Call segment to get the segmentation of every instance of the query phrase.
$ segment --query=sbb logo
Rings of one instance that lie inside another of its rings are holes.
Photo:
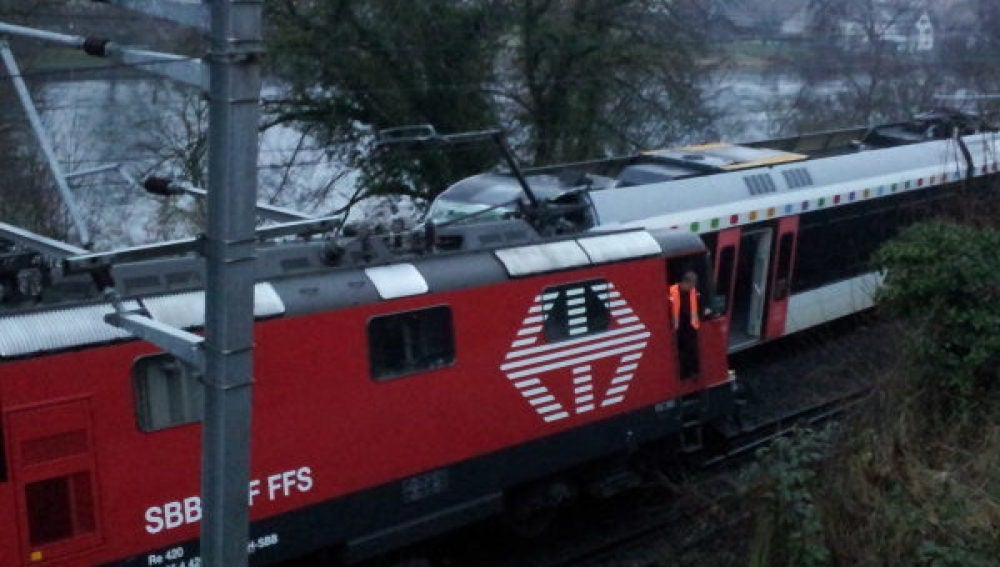
[[[295,469],[287,470],[267,476],[264,480],[258,479],[251,479],[248,486],[248,503],[252,507],[258,500],[275,501],[311,491],[314,485],[311,467],[305,466]],[[203,515],[200,498],[195,495],[180,500],[168,502],[162,505],[148,508],[145,513],[145,530],[151,535],[201,521]],[[262,486],[267,488],[262,491]]]
[[[147,523],[145,528],[148,533],[155,534],[165,529],[173,529],[185,524],[200,522],[202,515],[200,497],[192,496],[181,501],[169,502],[163,505],[147,509],[145,516]]]

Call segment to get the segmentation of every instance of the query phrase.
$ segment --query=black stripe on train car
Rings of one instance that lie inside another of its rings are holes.
[[[340,547],[342,559],[350,561],[363,559],[494,515],[503,510],[503,491],[537,480],[677,434],[681,427],[679,404],[670,401],[442,468],[252,523],[250,531],[251,565],[266,565],[333,546]],[[190,540],[105,565],[127,567],[198,567],[199,540]],[[732,414],[734,404],[731,384],[727,383],[707,391],[702,417],[705,422]]]

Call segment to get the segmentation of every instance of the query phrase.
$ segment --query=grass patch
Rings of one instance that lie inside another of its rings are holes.
[[[859,414],[836,429],[804,431],[783,440],[763,452],[747,486],[755,516],[755,531],[749,546],[749,567],[845,565],[859,566],[912,565],[935,567],[980,567],[1000,565],[1000,393],[996,388],[978,391],[976,404],[941,404],[937,398],[945,394],[926,380],[916,380],[908,359],[865,369],[877,384],[876,395]],[[902,325],[889,334],[900,337]]]

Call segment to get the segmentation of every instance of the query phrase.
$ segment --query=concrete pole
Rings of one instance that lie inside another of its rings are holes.
[[[247,565],[249,472],[253,368],[252,354],[258,138],[258,108],[261,84],[259,60],[262,53],[262,0],[215,0],[211,2],[211,51],[208,57],[210,80],[208,220],[203,252],[206,259],[205,396],[203,439],[202,502],[204,512],[201,529],[202,565],[209,567],[237,567]]]
[[[240,567],[248,565],[249,508],[248,497],[253,369],[253,336],[259,101],[261,84],[259,59],[263,52],[262,25],[263,0],[210,0],[211,48],[209,56],[209,147],[208,226],[200,248],[206,263],[206,321],[204,338],[162,325],[136,313],[111,314],[108,321],[160,346],[203,371],[205,392],[202,444],[202,490],[201,559],[205,567]],[[127,63],[154,61],[163,68],[153,72],[202,88],[204,65],[185,57],[132,49],[101,39],[72,36],[1,23],[0,33],[29,37],[79,48],[91,55],[116,58]],[[198,11],[182,4],[174,4],[178,21],[186,22]],[[42,240],[0,226],[1,230],[38,245],[46,245]],[[164,3],[150,11],[168,18],[174,11]],[[121,253],[77,257],[82,264]],[[12,56],[3,60],[16,78]],[[82,240],[89,241],[85,225],[79,224]],[[159,245],[155,247],[163,254],[170,246]],[[302,222],[329,223],[329,218]],[[0,43],[0,55],[11,55]],[[150,4],[129,4],[136,9]],[[45,246],[59,253],[61,247]],[[186,241],[175,249],[187,249]]]

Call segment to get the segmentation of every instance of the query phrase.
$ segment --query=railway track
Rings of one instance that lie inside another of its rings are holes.
[[[722,452],[702,460],[695,460],[691,465],[701,472],[691,475],[697,479],[684,487],[685,496],[674,504],[632,525],[622,525],[620,531],[598,539],[591,534],[586,541],[560,546],[563,552],[527,563],[521,557],[517,563],[495,565],[521,565],[533,567],[608,567],[622,565],[641,567],[674,567],[680,555],[748,522],[751,516],[746,513],[730,514],[725,511],[734,508],[738,498],[737,487],[731,480],[733,470],[748,460],[756,450],[799,428],[816,426],[842,415],[871,396],[871,387],[851,391],[841,396],[794,411],[773,420],[740,429],[730,440],[732,445]]]
[[[732,428],[725,439],[726,445],[710,452],[689,455],[683,468],[684,480],[670,479],[662,472],[642,487],[607,501],[590,501],[578,504],[564,511],[559,521],[542,537],[528,540],[498,534],[494,525],[483,526],[444,539],[442,543],[417,552],[425,558],[417,564],[410,559],[403,563],[383,562],[379,566],[463,567],[470,565],[481,567],[674,567],[686,564],[681,560],[686,554],[715,542],[739,539],[733,536],[743,529],[750,529],[750,514],[742,510],[739,486],[734,477],[741,467],[753,459],[756,450],[797,429],[814,427],[843,415],[866,400],[872,392],[872,388],[855,388],[843,393],[767,420]]]
[[[748,454],[801,427],[811,427],[838,416],[867,399],[872,393],[872,387],[861,387],[829,400],[817,403],[765,422],[748,426],[733,432],[727,441],[731,447],[701,463],[700,467],[707,468],[723,465]]]

